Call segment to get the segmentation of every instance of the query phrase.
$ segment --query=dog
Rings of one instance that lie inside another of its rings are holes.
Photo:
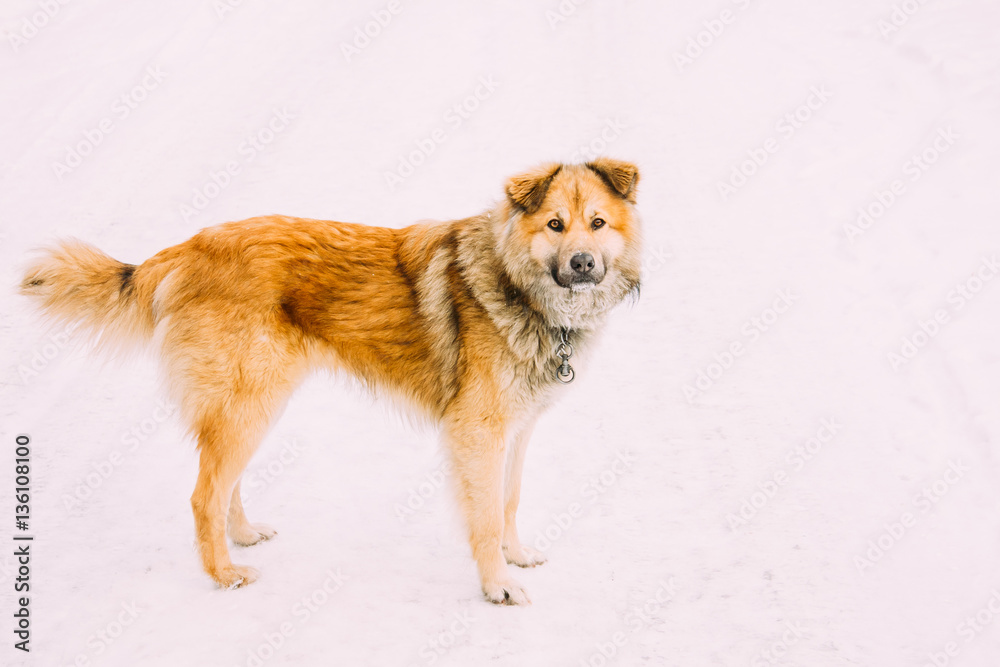
[[[20,288],[51,318],[79,323],[102,343],[148,342],[162,359],[169,387],[199,448],[199,471],[191,502],[202,566],[221,588],[239,588],[259,578],[257,569],[232,563],[225,536],[245,547],[275,536],[273,528],[248,522],[240,498],[240,477],[269,426],[304,376],[317,366],[348,372],[376,391],[397,398],[440,427],[450,459],[472,552],[486,599],[497,604],[528,604],[530,596],[509,574],[507,564],[531,568],[546,559],[519,540],[515,519],[526,447],[537,417],[576,372],[572,365],[596,338],[612,308],[639,293],[642,227],[635,206],[639,171],[633,164],[604,157],[582,164],[548,163],[507,180],[504,199],[480,215],[450,222],[423,222],[399,229],[273,215],[212,226],[136,266],[120,262],[74,239],[47,250],[28,268]]]

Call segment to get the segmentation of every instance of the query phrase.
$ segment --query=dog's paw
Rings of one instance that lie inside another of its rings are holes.
[[[232,530],[230,536],[234,543],[243,546],[251,546],[260,542],[271,539],[277,534],[275,530],[266,524],[247,524],[246,527],[240,530]]]
[[[504,545],[503,552],[507,563],[516,565],[523,568],[534,567],[544,563],[548,560],[542,553],[532,548],[521,545],[515,548],[510,548]]]
[[[219,571],[214,577],[220,587],[224,589],[232,590],[246,586],[254,582],[260,577],[260,571],[253,567],[234,564],[229,567]]]
[[[506,605],[526,605],[531,603],[527,593],[523,586],[510,578],[504,581],[487,583],[483,585],[483,591],[489,601],[495,604]]]

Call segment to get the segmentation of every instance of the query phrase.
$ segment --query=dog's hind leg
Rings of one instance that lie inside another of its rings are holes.
[[[245,514],[240,493],[240,481],[237,480],[230,503],[227,525],[228,534],[235,544],[243,546],[250,546],[271,538],[276,535],[276,530],[265,524],[251,524]]]
[[[237,543],[252,543],[260,540],[264,530],[248,523],[240,502],[238,484],[246,466],[262,439],[271,421],[283,407],[295,383],[285,358],[268,357],[250,352],[239,360],[218,363],[220,359],[199,367],[202,372],[194,375],[202,379],[198,390],[188,397],[197,404],[189,406],[200,451],[200,467],[196,485],[191,501],[200,553],[205,571],[223,588],[241,587],[252,582],[260,575],[254,568],[232,564],[226,539],[228,518],[231,523],[228,531]]]
[[[235,487],[259,441],[259,437],[248,438],[248,434],[235,423],[214,420],[211,424],[203,425],[197,434],[201,452],[199,474],[191,501],[196,527],[196,535],[205,571],[223,588],[236,588],[254,582],[260,573],[252,567],[232,564],[225,538],[227,517]]]

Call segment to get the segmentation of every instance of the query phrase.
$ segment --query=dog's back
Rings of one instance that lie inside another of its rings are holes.
[[[151,340],[156,331],[174,383],[225,369],[243,375],[254,354],[280,357],[286,366],[318,362],[342,368],[381,388],[404,393],[436,417],[453,392],[457,340],[456,311],[466,294],[448,269],[454,262],[456,223],[425,223],[400,230],[271,215],[205,229],[187,241],[167,249],[138,266],[123,263],[80,241],[69,241],[49,250],[27,270],[21,291],[37,300],[45,313],[60,320],[81,322],[98,338],[112,345]],[[181,388],[181,396],[195,388]]]

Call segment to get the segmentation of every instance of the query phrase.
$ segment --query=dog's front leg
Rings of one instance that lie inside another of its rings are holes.
[[[502,548],[504,529],[504,467],[506,450],[502,418],[477,416],[473,417],[453,415],[447,427],[447,438],[451,451],[461,507],[467,524],[473,556],[477,563],[483,592],[490,601],[499,604],[529,604],[530,600],[524,588],[510,577]]]
[[[519,503],[522,473],[525,453],[534,425],[534,419],[529,424],[525,425],[512,440],[506,459],[505,472],[504,515],[505,522],[502,549],[507,562],[524,568],[537,566],[547,561],[542,553],[522,544],[519,538],[516,522],[516,515]]]

